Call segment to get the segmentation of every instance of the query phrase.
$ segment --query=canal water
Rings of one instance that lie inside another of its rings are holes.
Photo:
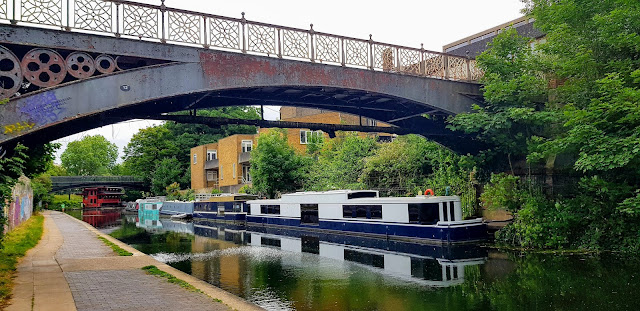
[[[256,228],[245,230],[228,225],[174,221],[170,219],[139,219],[137,214],[122,214],[115,218],[113,213],[90,211],[74,215],[163,262],[252,302],[268,310],[593,310],[640,310],[640,259],[633,256],[605,255],[550,255],[510,253],[497,251],[475,245],[452,247],[439,247],[379,240]]]

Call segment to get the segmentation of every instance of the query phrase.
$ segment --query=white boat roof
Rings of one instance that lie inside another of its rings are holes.
[[[441,202],[446,201],[454,201],[461,199],[457,196],[423,196],[423,195],[412,197],[378,197],[378,191],[374,190],[333,190],[320,192],[314,191],[285,194],[279,199],[248,200],[247,203],[252,204],[269,204],[292,203],[302,203],[311,202],[307,199],[317,198],[323,201],[318,203],[333,203],[337,202],[344,203],[350,202],[357,203],[368,203],[372,202],[381,203],[415,203],[429,201]],[[375,197],[368,197],[348,199],[346,195],[353,193],[371,193],[375,193]]]

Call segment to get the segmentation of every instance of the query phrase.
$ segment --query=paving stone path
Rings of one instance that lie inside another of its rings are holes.
[[[233,310],[229,306],[237,310],[261,310],[254,305],[163,264],[115,240],[113,242],[134,253],[134,256],[119,256],[96,237],[101,234],[96,229],[65,214],[56,212],[45,212],[45,233],[40,243],[25,256],[19,267],[16,280],[18,284],[14,289],[8,310],[92,310],[100,311],[129,310]],[[207,294],[189,291],[160,277],[146,274],[140,267],[152,264],[190,283]],[[221,298],[225,304],[215,301],[212,297]]]

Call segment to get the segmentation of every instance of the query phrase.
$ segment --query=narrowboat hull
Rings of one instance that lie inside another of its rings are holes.
[[[452,243],[460,243],[481,241],[487,239],[487,230],[486,225],[480,219],[468,221],[460,221],[454,224],[428,226],[424,225],[400,224],[396,223],[348,221],[336,220],[319,220],[317,225],[310,225],[302,224],[300,219],[292,218],[257,216],[247,215],[247,224],[248,228],[265,226],[337,234],[357,235],[385,239],[433,244]]]

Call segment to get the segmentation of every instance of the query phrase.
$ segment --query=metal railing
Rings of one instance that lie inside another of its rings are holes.
[[[198,46],[226,50],[343,66],[445,79],[477,81],[482,75],[474,60],[449,54],[373,41],[371,34],[367,40],[314,31],[312,23],[309,29],[300,29],[246,20],[243,12],[241,18],[233,18],[167,7],[162,0],[160,5],[155,5],[116,0],[0,0],[0,19],[9,20],[13,24],[23,23],[61,27],[65,31],[71,30],[113,34],[117,37],[125,37]]]
[[[119,183],[129,182],[132,183],[141,183],[145,181],[142,177],[130,176],[52,176],[51,179],[52,183],[67,184],[73,184],[91,182]]]

